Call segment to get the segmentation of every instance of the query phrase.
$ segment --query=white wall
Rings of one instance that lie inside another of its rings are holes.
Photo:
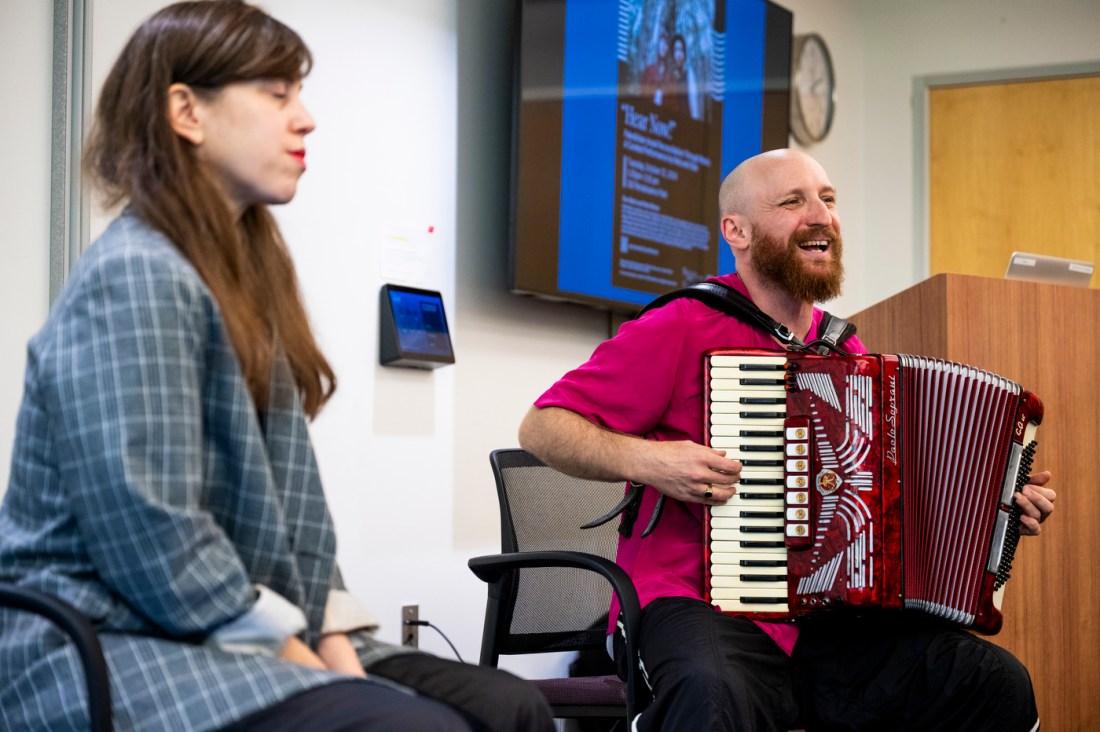
[[[15,429],[15,417],[22,392],[26,342],[47,314],[49,294],[50,149],[52,3],[26,0],[0,0],[0,69],[0,99],[5,100],[6,111],[0,118],[0,138],[4,139],[8,150],[4,172],[0,180],[0,367],[0,496],[6,487],[11,444]]]
[[[363,3],[352,0],[308,4],[286,0],[265,3],[268,10],[300,32],[315,54],[315,71],[305,82],[305,99],[319,126],[307,142],[309,169],[294,203],[276,212],[295,257],[310,313],[321,343],[339,377],[337,396],[313,426],[318,456],[337,527],[345,580],[379,614],[386,637],[397,640],[399,607],[405,602],[419,602],[422,616],[445,629],[468,655],[472,648],[457,619],[476,615],[466,599],[478,590],[472,577],[461,587],[462,558],[453,550],[451,525],[454,436],[454,369],[424,372],[377,367],[378,288],[382,285],[379,251],[388,231],[434,227],[437,261],[434,281],[420,284],[443,291],[447,310],[454,310],[456,66],[453,4],[445,0],[410,3],[397,0]],[[455,333],[455,345],[461,354],[461,334]],[[436,640],[424,632],[425,646]]]
[[[510,3],[505,0],[266,0],[264,7],[300,31],[317,56],[304,96],[319,125],[307,143],[309,169],[295,202],[277,212],[295,256],[313,322],[341,380],[337,396],[312,428],[340,536],[340,556],[348,582],[381,616],[384,636],[396,640],[399,605],[417,601],[423,616],[444,629],[469,661],[477,656],[485,592],[464,565],[469,557],[498,547],[498,523],[487,451],[515,444],[515,429],[528,404],[557,376],[585,358],[609,330],[606,315],[587,309],[514,297],[504,291],[507,221]],[[915,237],[912,91],[915,77],[1100,60],[1100,4],[1090,0],[924,0],[785,0],[795,15],[795,33],[820,32],[832,50],[839,80],[839,107],[832,135],[809,151],[821,160],[839,188],[849,276],[847,293],[830,308],[847,315],[912,284],[923,276],[912,256]],[[23,345],[45,315],[48,226],[49,10],[33,0],[0,0],[0,58],[21,72],[3,76],[4,99],[18,101],[0,121],[14,158],[2,192],[4,265],[0,270],[5,315],[0,352],[0,459],[6,467],[21,381]],[[436,284],[444,293],[459,363],[430,373],[377,367],[377,294],[381,279],[378,250],[388,233],[435,226]],[[151,0],[95,0],[95,79],[101,76],[133,24],[161,3]],[[448,647],[425,628],[421,645],[447,656]],[[544,662],[513,664],[522,673],[543,673]]]

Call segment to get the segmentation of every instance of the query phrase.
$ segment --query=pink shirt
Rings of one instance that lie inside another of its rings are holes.
[[[752,347],[778,350],[776,342],[764,332],[696,301],[681,298],[623,325],[617,336],[599,345],[587,362],[564,376],[536,401],[538,408],[563,407],[609,429],[665,441],[687,440],[704,443],[703,352],[719,347]],[[632,536],[620,538],[616,562],[633,578],[643,607],[656,598],[674,596],[702,599],[704,582],[703,505],[666,500],[661,518],[652,534],[642,540],[641,533],[649,521],[658,493],[647,486]],[[789,623],[758,623],[789,655],[797,637],[797,628]],[[728,275],[714,279],[749,295],[739,277]],[[816,335],[823,313],[815,307],[811,332]],[[863,353],[863,345],[853,338],[846,347]],[[618,614],[618,601],[613,598],[610,629]]]

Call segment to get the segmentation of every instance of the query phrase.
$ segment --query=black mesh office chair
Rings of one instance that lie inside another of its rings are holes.
[[[71,605],[39,591],[7,583],[0,582],[0,606],[37,614],[52,622],[70,637],[80,657],[84,671],[89,705],[90,725],[91,732],[110,732],[112,724],[108,670],[99,641],[89,621]]]
[[[480,663],[496,667],[500,655],[606,648],[606,619],[612,591],[618,595],[622,609],[628,657],[635,659],[640,610],[637,594],[627,574],[613,562],[617,544],[617,520],[586,531],[579,527],[607,511],[622,497],[623,484],[578,479],[559,473],[522,449],[496,450],[489,456],[497,486],[501,514],[502,554],[471,558],[468,565],[479,578],[490,583]],[[546,697],[556,717],[567,718],[604,717],[629,721],[649,703],[649,694],[635,662],[630,663],[625,683],[615,675],[536,680],[535,684]]]

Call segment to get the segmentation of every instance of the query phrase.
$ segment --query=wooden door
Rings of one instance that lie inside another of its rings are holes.
[[[951,273],[1003,277],[1011,252],[1018,250],[1100,263],[1100,75],[1066,78],[930,88],[929,97],[930,274]],[[1100,289],[1100,276],[1094,275],[1091,286]]]

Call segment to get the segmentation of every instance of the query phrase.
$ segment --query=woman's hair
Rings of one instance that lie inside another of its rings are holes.
[[[309,72],[313,58],[295,31],[240,0],[203,0],[173,4],[152,16],[133,34],[104,83],[85,153],[85,169],[111,206],[127,200],[134,213],[167,236],[197,270],[216,298],[258,410],[266,409],[274,357],[280,348],[285,352],[302,396],[304,409],[312,418],[335,390],[335,376],[312,336],[291,258],[271,213],[262,205],[249,206],[238,219],[225,194],[199,160],[192,144],[174,132],[167,117],[169,85],[176,83],[188,84],[198,95],[211,95],[229,83],[261,79],[297,80]]]

